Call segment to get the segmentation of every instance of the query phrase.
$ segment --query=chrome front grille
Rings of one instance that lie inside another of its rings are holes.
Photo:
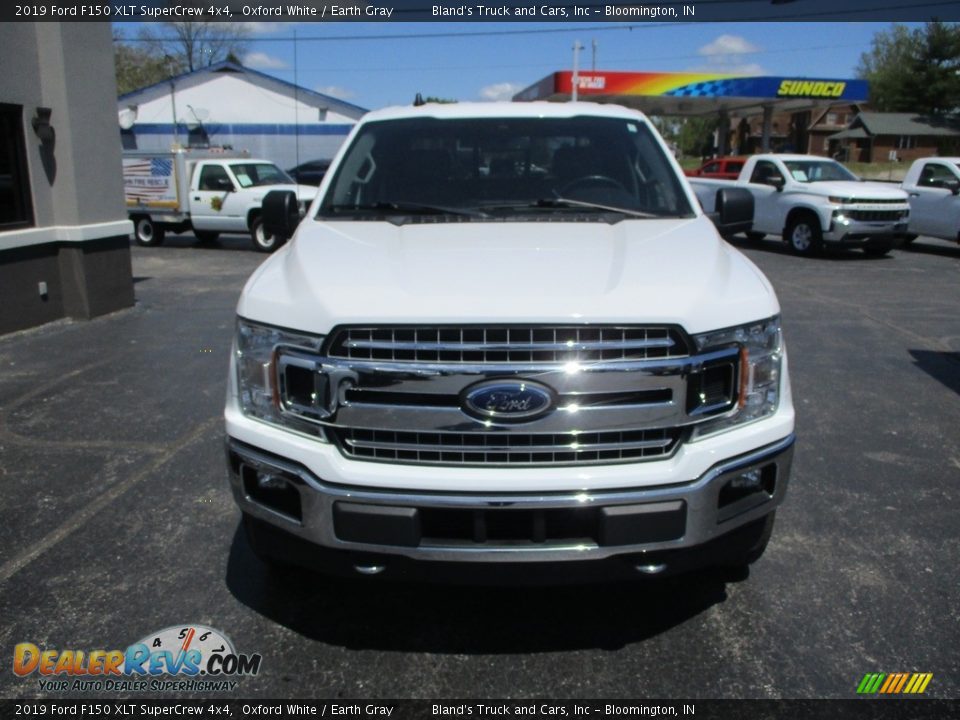
[[[279,348],[276,361],[278,398],[284,413],[298,422],[315,424],[349,459],[416,465],[480,466],[497,465],[510,467],[605,464],[654,460],[672,456],[693,424],[730,411],[736,401],[741,354],[735,345],[693,353],[685,332],[673,326],[510,326],[363,326],[334,328],[319,354],[299,348]],[[541,412],[525,415],[510,404],[548,398]]]
[[[345,327],[333,335],[327,349],[328,356],[352,360],[371,360],[418,363],[555,363],[609,361],[628,361],[680,357],[688,354],[689,350],[683,336],[678,330],[669,327],[601,326],[475,326],[457,327],[436,326],[432,327]]]
[[[480,433],[391,431],[353,428],[337,428],[334,434],[341,451],[350,458],[416,464],[455,465],[558,465],[605,464],[662,458],[671,455],[679,443],[682,432],[680,428],[566,433]]]
[[[906,212],[902,210],[853,210],[846,214],[853,220],[869,222],[876,222],[880,221],[893,222],[901,220],[906,216]]]

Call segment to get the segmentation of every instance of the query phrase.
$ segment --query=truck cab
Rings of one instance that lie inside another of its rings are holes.
[[[222,233],[250,234],[255,248],[264,252],[272,252],[282,244],[282,239],[265,232],[261,218],[261,207],[264,196],[271,190],[288,190],[295,193],[299,206],[303,211],[316,194],[316,187],[298,185],[271,161],[250,158],[247,154],[228,151],[181,149],[165,153],[129,152],[124,154],[124,185],[129,216],[134,223],[134,237],[139,244],[148,246],[162,244],[166,232],[192,232],[202,242],[212,242]]]
[[[861,248],[866,254],[883,255],[890,251],[906,232],[910,209],[906,194],[895,185],[863,181],[834,160],[809,155],[766,154],[749,157],[734,185],[749,189],[755,200],[753,227],[746,237],[752,240],[762,239],[766,235],[779,235],[796,254],[814,255],[828,246]],[[698,193],[712,192],[730,181],[699,179],[691,179]]]
[[[908,194],[911,211],[909,229],[911,241],[916,235],[926,235],[956,242],[960,241],[960,157],[932,157],[918,159],[910,167],[901,186]]]

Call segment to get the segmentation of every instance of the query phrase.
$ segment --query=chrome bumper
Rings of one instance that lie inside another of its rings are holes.
[[[900,222],[895,223],[889,222],[876,222],[849,220],[842,222],[831,220],[830,228],[823,236],[824,241],[837,244],[863,245],[873,238],[885,238],[891,240],[899,239],[907,232],[908,224],[908,219],[906,218]]]
[[[606,559],[621,555],[691,548],[705,544],[769,513],[782,501],[787,488],[795,438],[792,434],[777,443],[722,462],[691,482],[636,490],[526,494],[439,493],[373,490],[331,484],[297,465],[229,438],[227,444],[230,485],[241,511],[307,542],[331,550],[440,562],[513,563]],[[526,538],[489,531],[488,526],[496,529],[520,519],[531,522],[533,536]],[[443,536],[453,518],[475,523],[473,538]],[[549,532],[551,515],[576,519],[572,536]],[[755,491],[730,490],[731,481],[749,473],[762,480]],[[261,490],[260,477],[277,490],[275,496]],[[592,528],[596,531],[579,533],[584,528]]]

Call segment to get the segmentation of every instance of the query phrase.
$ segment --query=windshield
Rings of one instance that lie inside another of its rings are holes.
[[[837,162],[828,160],[805,161],[788,161],[784,163],[794,180],[805,183],[809,182],[832,181],[858,181],[859,178]]]
[[[231,163],[230,167],[239,184],[243,188],[258,186],[278,184],[293,184],[294,182],[287,174],[272,163]]]
[[[638,120],[580,116],[568,118],[417,118],[366,123],[357,134],[340,163],[320,209],[320,217],[367,220],[386,215],[428,215],[474,221],[527,217],[542,219],[572,213],[593,215],[618,214],[618,220],[628,217],[687,217],[693,214],[676,173],[647,125]]]

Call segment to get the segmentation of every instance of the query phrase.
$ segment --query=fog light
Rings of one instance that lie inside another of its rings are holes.
[[[260,467],[254,467],[242,464],[240,476],[243,490],[248,500],[297,522],[302,520],[301,498],[294,479],[281,471]]]
[[[282,475],[267,471],[257,470],[257,483],[260,488],[264,489],[268,489],[280,490],[287,486],[287,479]]]
[[[753,469],[732,479],[729,486],[734,489],[754,490],[758,488],[762,481],[762,475],[760,469]]]
[[[775,463],[770,463],[761,467],[748,470],[733,477],[723,485],[719,493],[718,508],[724,508],[749,497],[758,503],[765,502],[774,496],[777,471]]]

